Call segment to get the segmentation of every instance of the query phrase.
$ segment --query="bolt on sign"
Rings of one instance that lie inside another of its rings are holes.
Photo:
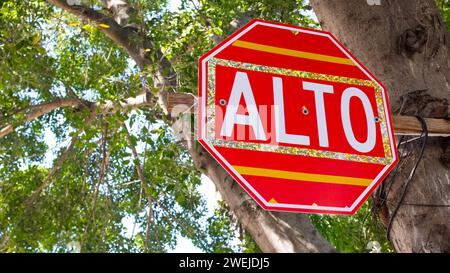
[[[264,209],[271,210],[315,213],[354,214],[357,210],[398,161],[387,95],[384,86],[331,35],[327,32],[255,19],[199,59],[199,115],[197,133],[199,141],[230,174]]]

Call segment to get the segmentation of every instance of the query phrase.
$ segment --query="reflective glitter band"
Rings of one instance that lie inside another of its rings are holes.
[[[373,81],[332,75],[301,71],[282,68],[265,66],[227,60],[212,58],[208,63],[208,77],[207,86],[208,90],[207,107],[207,136],[203,137],[212,145],[222,147],[260,151],[324,158],[386,165],[392,163],[392,153],[389,141],[381,87]],[[378,119],[377,123],[379,124],[382,137],[383,147],[385,157],[377,157],[354,154],[303,148],[267,144],[225,140],[215,138],[215,91],[216,65],[266,73],[269,73],[288,76],[293,76],[301,78],[326,81],[330,82],[345,83],[351,85],[364,86],[374,88],[377,107]]]

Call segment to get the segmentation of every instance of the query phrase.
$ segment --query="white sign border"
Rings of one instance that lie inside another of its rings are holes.
[[[383,86],[378,83],[351,55],[328,33],[318,32],[306,30],[302,28],[298,28],[258,21],[253,22],[239,33],[215,50],[202,60],[201,65],[201,79],[202,91],[206,94],[202,94],[201,121],[201,140],[209,147],[204,147],[210,150],[220,159],[222,163],[226,165],[227,169],[232,171],[235,177],[238,177],[245,186],[260,200],[254,200],[269,208],[284,208],[327,211],[334,212],[344,212],[349,213],[353,211],[379,181],[392,165],[396,163],[395,140],[392,139],[392,129],[388,118],[390,117],[386,103],[386,92]],[[208,61],[252,29],[257,25],[261,25],[271,27],[326,37],[332,41],[348,58],[352,60],[355,64],[367,77],[378,85],[382,91],[383,97],[383,102],[386,119],[388,135],[391,147],[392,155],[392,159],[390,164],[386,165],[365,190],[361,194],[350,207],[334,207],[315,205],[304,205],[277,203],[269,203],[252,187],[248,181],[242,177],[215,148],[215,147],[208,142],[206,137],[206,123],[205,121],[207,105],[206,100],[207,84],[206,65]]]

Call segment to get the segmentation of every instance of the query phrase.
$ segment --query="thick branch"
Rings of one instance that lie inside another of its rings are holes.
[[[151,95],[147,91],[135,97],[126,99],[124,102],[116,103],[108,101],[103,104],[97,103],[95,104],[88,102],[83,101],[76,98],[68,98],[58,99],[54,101],[31,107],[32,110],[31,113],[27,114],[25,118],[24,123],[29,122],[42,116],[52,111],[60,108],[69,107],[83,107],[87,103],[92,107],[91,111],[93,111],[99,114],[109,113],[113,113],[122,109],[133,109],[143,107],[150,107],[154,105]],[[0,129],[0,138],[5,136],[13,132],[15,128],[13,124],[9,124],[4,127]]]
[[[417,118],[412,116],[393,116],[394,131],[396,135],[416,135],[418,136],[422,134],[422,128],[421,124]],[[450,137],[450,120],[446,119],[426,118],[425,117],[425,121],[427,125],[428,131],[428,136]]]
[[[71,107],[80,106],[80,101],[74,98],[65,98],[63,99],[59,99],[48,103],[40,104],[42,105],[33,106],[32,109],[31,113],[27,114],[25,118],[24,122],[29,122],[41,116],[58,108],[67,107]],[[10,124],[0,129],[0,138],[5,136],[14,131],[14,125]]]

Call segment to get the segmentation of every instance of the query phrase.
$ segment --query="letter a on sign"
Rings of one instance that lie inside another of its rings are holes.
[[[200,142],[259,205],[268,210],[314,213],[354,214],[357,210],[397,163],[398,159],[385,87],[329,33],[285,24],[264,21],[255,19],[199,59],[199,102],[196,134]]]
[[[247,125],[252,127],[257,140],[266,140],[261,120],[257,108],[253,94],[247,74],[243,72],[237,72],[235,78],[226,110],[225,120],[222,124],[221,135],[226,136],[231,136],[235,124]],[[249,115],[238,114],[239,102],[242,96],[245,101],[245,105],[248,109]]]

